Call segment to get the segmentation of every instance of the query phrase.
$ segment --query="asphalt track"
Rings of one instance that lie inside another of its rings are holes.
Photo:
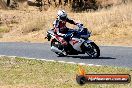
[[[132,67],[132,47],[113,46],[99,46],[101,51],[101,55],[100,58],[94,59],[90,59],[92,58],[87,57],[87,55],[79,54],[81,55],[75,55],[64,57],[57,57],[57,55],[55,53],[51,52],[50,48],[50,44],[48,43],[17,43],[13,42],[15,43],[0,43],[0,55],[15,56],[26,57],[31,58],[44,59],[51,60],[64,61],[68,62],[83,63],[87,64],[104,65],[113,66],[128,67]]]

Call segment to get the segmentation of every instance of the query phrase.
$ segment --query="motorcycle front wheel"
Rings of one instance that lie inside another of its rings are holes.
[[[85,44],[86,49],[85,52],[86,53],[87,53],[89,57],[94,58],[99,58],[100,54],[100,50],[98,46],[93,42]]]

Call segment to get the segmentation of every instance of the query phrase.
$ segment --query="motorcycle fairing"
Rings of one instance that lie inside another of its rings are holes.
[[[76,38],[72,38],[70,42],[69,40],[69,42],[75,50],[80,51],[78,52],[82,52],[81,46],[82,44],[85,40],[81,38],[80,39]]]

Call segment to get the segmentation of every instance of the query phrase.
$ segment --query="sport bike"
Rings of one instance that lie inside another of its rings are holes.
[[[53,32],[53,29],[47,31],[47,37],[45,37],[49,40],[47,41],[51,41],[51,51],[55,52],[55,53],[60,56],[75,55],[82,54],[86,54],[89,56],[87,57],[94,58],[98,58],[100,55],[100,50],[98,46],[91,40],[89,40],[90,35],[91,37],[91,32],[87,31],[89,30],[82,25],[84,24],[80,24],[80,26],[79,24],[75,30],[69,30],[67,34],[65,36],[61,36],[57,35]],[[65,47],[65,42],[62,40],[65,40],[66,37],[66,40],[70,40],[68,42],[68,47]]]

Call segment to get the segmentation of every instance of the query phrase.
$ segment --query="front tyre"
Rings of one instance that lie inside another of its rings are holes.
[[[85,52],[92,58],[99,58],[100,54],[100,50],[98,46],[93,42],[89,43],[86,43],[85,45],[86,49]]]

